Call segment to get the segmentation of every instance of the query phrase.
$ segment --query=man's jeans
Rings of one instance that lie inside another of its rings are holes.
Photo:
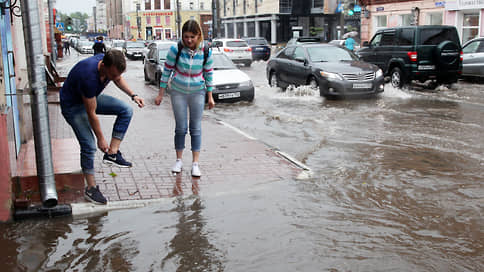
[[[205,91],[201,91],[193,94],[186,94],[175,91],[172,90],[170,96],[176,124],[174,141],[175,143],[175,150],[180,151],[185,148],[185,135],[187,134],[188,124],[188,120],[187,109],[189,109],[190,118],[189,119],[189,124],[191,140],[191,150],[199,153],[201,146],[201,121],[202,119],[205,101]]]
[[[94,174],[94,158],[97,148],[96,139],[92,131],[84,104],[80,104],[70,107],[64,106],[61,101],[61,107],[63,116],[72,128],[79,142],[81,150],[80,154],[81,158],[81,167],[84,174]],[[113,126],[112,137],[122,140],[127,130],[132,117],[133,111],[131,106],[125,102],[116,98],[102,94],[97,97],[97,103],[96,114],[101,115],[116,115],[117,117]]]

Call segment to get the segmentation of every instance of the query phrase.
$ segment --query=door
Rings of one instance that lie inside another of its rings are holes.
[[[292,60],[292,65],[289,66],[289,73],[288,75],[291,83],[293,83],[297,85],[306,85],[306,83],[308,76],[310,72],[308,72],[309,66],[307,66],[307,57],[304,48],[300,47],[295,48]]]
[[[466,45],[463,49],[464,57],[463,62],[463,66],[462,75],[468,75],[484,77],[484,40],[476,40]]]
[[[5,93],[7,106],[12,107],[13,119],[13,127],[15,140],[16,152],[18,156],[20,149],[21,142],[20,139],[19,116],[19,111],[18,107],[16,89],[15,79],[14,58],[12,40],[10,24],[10,12],[6,12],[2,15],[0,15],[0,39],[2,50],[3,63],[2,64],[4,69],[3,78],[5,85]]]

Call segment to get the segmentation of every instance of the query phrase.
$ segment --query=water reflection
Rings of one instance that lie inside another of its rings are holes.
[[[176,271],[223,271],[224,267],[222,260],[220,251],[209,241],[208,232],[205,228],[207,221],[203,216],[204,206],[201,199],[197,196],[199,191],[198,183],[200,178],[192,178],[192,187],[193,197],[186,199],[183,198],[183,194],[182,173],[177,174],[173,192],[177,197],[174,202],[176,206],[174,210],[178,215],[178,222],[175,227],[176,233],[169,243],[169,252],[163,259],[161,265],[162,270],[171,270],[176,267]]]

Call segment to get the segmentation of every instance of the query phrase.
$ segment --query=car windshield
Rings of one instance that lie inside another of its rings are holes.
[[[227,41],[227,47],[248,47],[248,46],[247,42],[243,41]]]
[[[224,54],[213,54],[213,69],[216,70],[236,69],[238,69],[237,68],[231,60]]]
[[[346,50],[342,48],[331,46],[326,46],[322,47],[307,47],[308,54],[312,62],[329,62],[350,61],[357,60],[357,57]]]
[[[126,43],[126,48],[143,48],[145,47],[144,42],[128,42],[130,43]]]
[[[166,59],[167,54],[170,49],[168,46],[167,48],[163,48],[158,50],[158,54],[160,62],[161,61],[165,61]]]
[[[267,45],[267,43],[265,39],[252,39],[248,40],[249,45]]]

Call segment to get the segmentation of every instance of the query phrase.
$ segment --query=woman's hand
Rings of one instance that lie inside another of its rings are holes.
[[[211,92],[209,92],[208,95],[208,108],[210,109],[214,108],[215,104],[215,101],[214,100]]]
[[[160,105],[163,99],[165,88],[161,88],[161,86],[159,92],[158,96],[155,99],[155,103],[156,105]]]

